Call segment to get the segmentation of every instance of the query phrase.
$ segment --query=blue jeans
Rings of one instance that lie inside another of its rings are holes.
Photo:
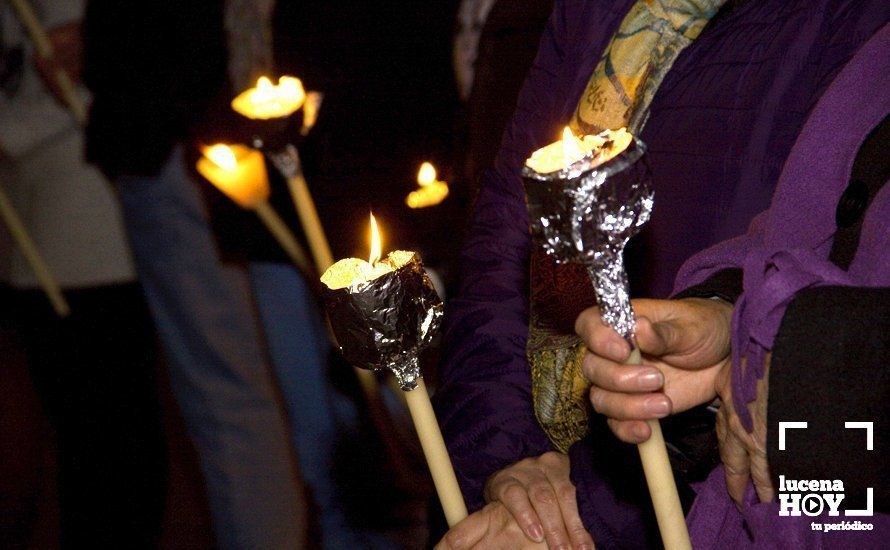
[[[253,305],[247,275],[243,269],[221,264],[196,182],[185,173],[182,150],[178,147],[157,177],[123,177],[118,181],[125,225],[130,240],[137,270],[168,359],[173,389],[200,457],[218,546],[225,549],[280,549],[301,547],[305,534],[305,506],[282,408],[277,398]]]
[[[318,509],[322,540],[321,548],[332,550],[351,548],[389,549],[397,546],[381,533],[357,529],[349,521],[344,509],[342,491],[335,481],[333,460],[337,439],[355,429],[358,424],[356,404],[331,388],[327,378],[328,355],[331,349],[317,304],[302,276],[289,265],[256,262],[250,266],[250,275],[272,358],[291,421],[293,437],[303,476]]]

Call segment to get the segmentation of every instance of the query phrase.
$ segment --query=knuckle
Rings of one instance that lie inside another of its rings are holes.
[[[529,495],[531,499],[539,503],[547,505],[555,503],[555,495],[549,484],[545,483],[536,483],[529,487]]]
[[[589,392],[589,399],[594,410],[599,413],[602,413],[603,402],[605,397],[605,392],[596,386],[592,386]]]
[[[540,456],[540,461],[542,465],[552,467],[561,464],[561,456],[558,452],[554,451],[550,451]]]
[[[461,549],[467,547],[467,538],[466,534],[459,530],[451,530],[445,534],[442,541],[446,548]]]
[[[511,483],[502,490],[500,494],[500,500],[505,503],[508,502],[512,503],[521,502],[526,498],[526,489],[517,483]]]
[[[545,539],[547,540],[549,548],[562,548],[566,546],[565,536],[562,530],[554,526],[545,530]]]
[[[557,490],[557,495],[560,500],[565,501],[574,501],[576,496],[576,490],[574,486],[570,484],[565,484],[560,486]]]
[[[569,534],[571,538],[577,541],[586,541],[591,539],[590,535],[583,525],[579,522],[573,522],[573,525],[569,529]]]

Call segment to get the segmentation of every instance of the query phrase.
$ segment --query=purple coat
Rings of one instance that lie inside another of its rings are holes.
[[[770,350],[787,305],[798,291],[815,286],[890,287],[890,186],[884,185],[866,212],[856,256],[846,271],[829,262],[829,253],[836,228],[835,208],[847,184],[859,146],[869,134],[890,112],[890,28],[888,24],[861,48],[829,87],[807,121],[786,162],[770,208],[756,219],[747,234],[714,246],[688,260],[677,277],[677,292],[693,286],[725,268],[744,268],[744,293],[737,303],[733,324],[733,352],[748,348],[748,365],[753,365],[751,347]],[[729,500],[721,467],[702,486],[688,519],[694,542],[701,548],[783,547],[788,548],[884,548],[890,538],[890,516],[821,518],[822,523],[856,519],[874,524],[874,531],[819,532],[811,530],[810,523],[819,519],[802,516],[798,518],[780,517],[778,503],[758,503],[752,488],[741,511]],[[755,384],[763,369],[748,368],[733,380],[733,394],[748,403],[755,398]],[[740,415],[748,410],[738,407]]]
[[[651,116],[641,138],[649,145],[657,199],[649,235],[652,239],[645,277],[648,296],[667,296],[681,263],[703,248],[743,232],[755,214],[767,208],[783,164],[811,107],[854,52],[890,17],[890,8],[884,0],[764,0],[748,2],[709,26],[680,56],[651,104]],[[449,308],[437,408],[447,443],[470,510],[481,508],[483,483],[495,471],[526,457],[539,455],[553,448],[534,417],[529,366],[524,355],[528,328],[528,279],[530,240],[519,171],[525,159],[535,149],[555,140],[568,120],[600,56],[633,1],[558,1],[518,102],[516,114],[505,135],[494,169],[485,173],[462,258],[462,285]],[[587,439],[571,448],[572,476],[577,486],[582,517],[601,548],[644,546],[641,506],[621,498],[588,459],[601,442]]]

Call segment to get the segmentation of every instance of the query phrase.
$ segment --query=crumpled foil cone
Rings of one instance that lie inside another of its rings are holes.
[[[627,242],[649,219],[653,205],[653,195],[650,170],[644,156],[647,147],[634,136],[629,146],[618,155],[604,163],[596,165],[594,155],[590,155],[559,171],[542,174],[526,166],[522,173],[533,241],[559,263],[574,262],[586,265],[596,292],[603,321],[632,343],[635,324],[623,259],[623,251]]]
[[[420,375],[419,355],[431,342],[440,327],[443,314],[443,304],[424,270],[418,253],[407,253],[411,256],[398,268],[369,281],[359,282],[344,288],[334,289],[324,286],[324,295],[327,309],[336,340],[346,360],[356,367],[377,371],[387,369],[394,373],[401,388],[406,391],[413,390]]]

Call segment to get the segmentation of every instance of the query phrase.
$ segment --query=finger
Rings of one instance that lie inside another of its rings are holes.
[[[608,391],[627,393],[654,392],[660,390],[664,384],[664,377],[659,369],[649,366],[623,365],[587,352],[582,362],[582,373],[593,385]]]
[[[726,414],[718,414],[717,429],[719,441],[720,458],[723,463],[728,492],[735,502],[741,505],[744,498],[744,494],[750,480],[750,462],[747,450],[730,427],[729,420],[725,418]]]
[[[553,485],[562,514],[563,521],[569,537],[572,549],[578,549],[593,550],[593,540],[583,524],[577,506],[576,489],[573,484],[564,478],[560,478],[559,480],[551,479],[551,484]]]
[[[775,497],[775,491],[773,486],[767,459],[765,453],[761,453],[757,450],[749,453],[749,457],[751,466],[751,478],[758,497],[761,502],[771,502]]]
[[[471,548],[484,538],[489,528],[489,515],[486,508],[470,515],[448,531],[440,542],[435,547],[436,550],[465,550]]]
[[[630,420],[621,421],[612,419],[608,419],[608,424],[613,433],[622,441],[633,444],[639,444],[648,440],[651,435],[651,429],[646,421]]]
[[[618,420],[645,420],[662,418],[671,414],[672,406],[670,398],[662,393],[636,394],[630,394],[607,391],[594,385],[590,391],[590,400],[594,410],[610,418]]]
[[[575,328],[576,332],[591,352],[617,362],[624,362],[630,355],[630,346],[616,331],[602,322],[598,308],[594,307],[585,310],[576,318]]]
[[[496,484],[492,488],[491,493],[495,500],[499,501],[508,510],[527,537],[536,542],[544,541],[544,532],[542,523],[531,502],[525,487],[513,478]]]
[[[544,537],[549,548],[562,548],[568,545],[569,539],[555,491],[549,481],[545,479],[534,482],[529,486],[528,494],[532,504],[539,518],[541,519],[544,531]]]
[[[635,335],[641,351],[650,355],[662,356],[685,352],[683,345],[683,331],[675,322],[669,321],[654,322],[649,318],[638,314],[636,321],[636,330]]]

